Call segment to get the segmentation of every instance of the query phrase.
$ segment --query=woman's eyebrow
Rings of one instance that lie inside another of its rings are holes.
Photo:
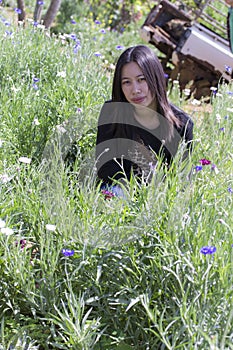
[[[144,74],[140,74],[135,77],[138,78],[144,76]],[[122,77],[121,79],[123,80],[124,79],[130,79],[130,77]]]

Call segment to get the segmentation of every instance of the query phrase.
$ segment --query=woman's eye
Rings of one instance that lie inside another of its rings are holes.
[[[145,77],[141,77],[137,80],[140,82],[144,82],[145,81]]]
[[[122,83],[122,85],[129,85],[130,83],[130,81],[126,80],[125,79]]]

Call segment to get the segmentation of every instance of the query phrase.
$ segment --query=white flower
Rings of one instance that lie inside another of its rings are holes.
[[[183,91],[186,96],[189,96],[191,91],[190,89],[186,88],[185,87],[184,91]]]
[[[201,105],[201,101],[194,99],[191,101],[192,106],[193,105]]]
[[[58,132],[61,134],[67,133],[66,132],[67,130],[61,125],[57,125],[56,127]]]
[[[4,220],[0,219],[0,229],[4,228],[6,224]]]
[[[56,226],[52,224],[46,224],[46,229],[49,231],[54,232],[56,230]]]
[[[20,162],[27,164],[30,164],[31,162],[31,158],[25,157],[20,157],[19,159],[19,163]]]
[[[40,123],[38,119],[39,118],[36,118],[34,119],[32,124],[36,126],[40,125]]]
[[[62,72],[57,72],[57,77],[60,77],[65,78],[66,76],[66,71],[60,71]]]
[[[6,183],[12,180],[11,179],[7,174],[1,174],[0,176],[0,180],[2,183]]]
[[[14,85],[12,88],[11,86],[11,90],[15,93],[19,92],[20,90],[20,88],[16,88]]]
[[[219,123],[221,120],[221,116],[218,112],[216,115],[216,119]]]
[[[13,234],[14,233],[13,229],[6,227],[2,227],[1,229],[1,233],[2,233],[8,236]]]
[[[3,143],[4,141],[0,139],[0,149],[3,145]]]

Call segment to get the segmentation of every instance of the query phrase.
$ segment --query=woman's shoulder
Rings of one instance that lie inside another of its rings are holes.
[[[174,115],[178,118],[181,123],[181,125],[179,129],[193,129],[194,123],[190,115],[183,110],[177,106],[171,103],[170,103],[172,111],[173,111]]]
[[[171,103],[170,104],[171,108],[176,117],[183,123],[181,124],[189,122],[193,124],[193,122],[191,116],[183,110],[177,106]]]
[[[173,104],[171,104],[171,108],[174,114],[179,120],[181,122],[179,127],[176,127],[177,130],[181,137],[184,137],[184,134],[186,138],[191,139],[193,138],[193,133],[194,123],[190,115],[180,108]]]
[[[114,123],[122,124],[126,124],[126,119],[128,123],[133,114],[133,108],[131,104],[130,103],[122,102],[115,102],[111,100],[106,100],[103,104],[101,108],[100,116],[99,117],[99,121],[109,124]]]

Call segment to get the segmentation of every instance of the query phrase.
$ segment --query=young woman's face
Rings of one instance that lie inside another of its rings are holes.
[[[148,85],[142,72],[140,68],[136,62],[131,62],[122,67],[121,82],[121,87],[126,99],[129,103],[136,104],[154,109],[155,105],[154,99],[149,89]]]

